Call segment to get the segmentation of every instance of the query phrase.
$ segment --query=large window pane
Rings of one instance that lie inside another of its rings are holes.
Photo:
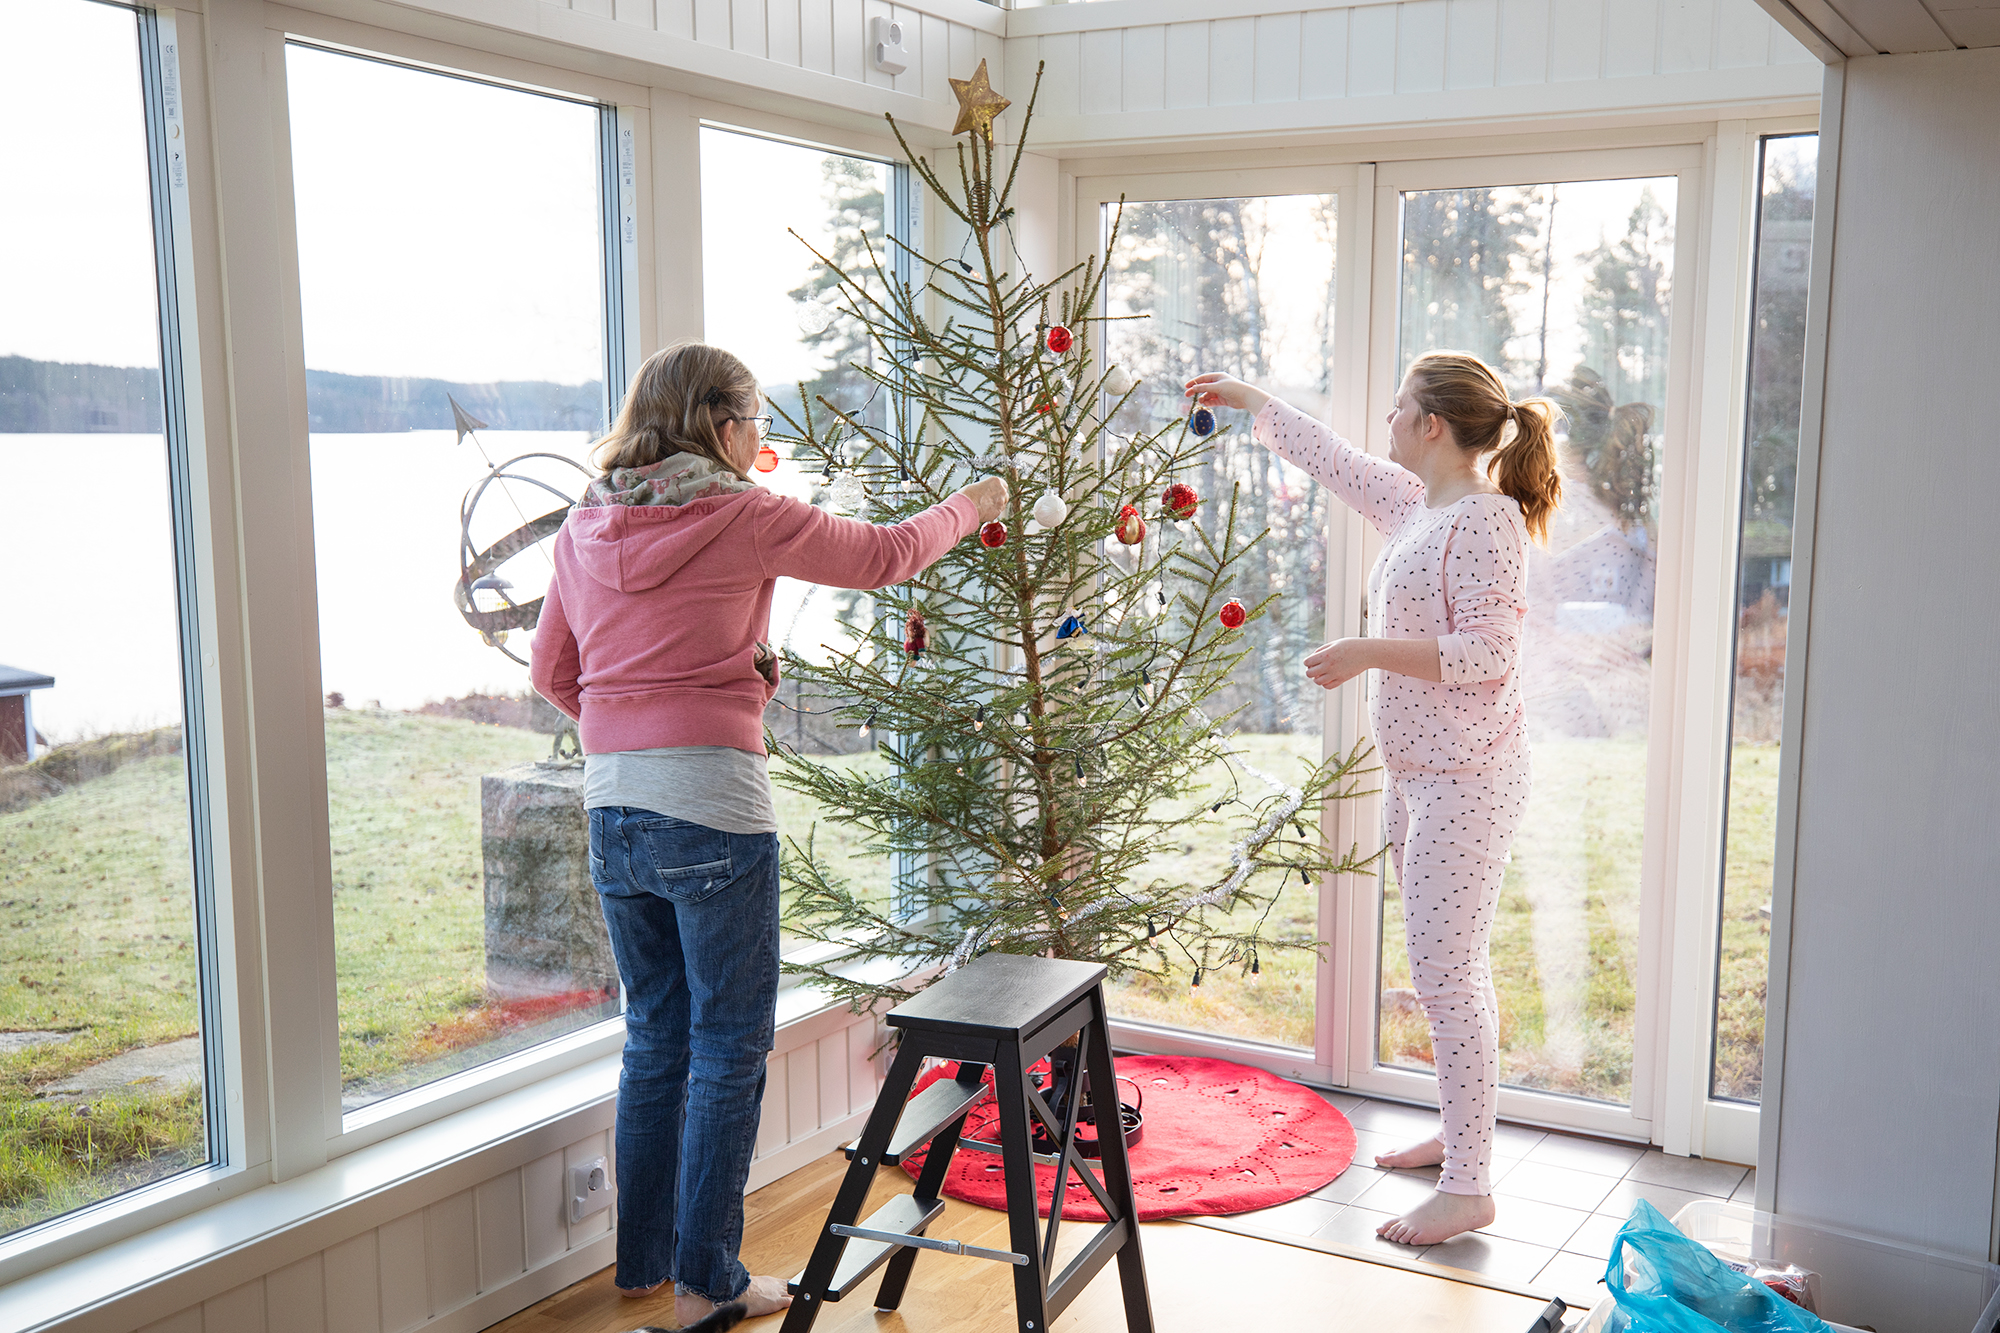
[[[350,1109],[618,1013],[617,978],[588,869],[580,767],[551,760],[563,719],[528,689],[526,629],[476,629],[453,602],[466,554],[480,552],[581,492],[586,447],[605,422],[599,108],[295,45],[287,60],[307,380],[344,1106]],[[530,544],[502,564],[475,567],[471,606],[482,614],[541,597],[551,568],[545,542]],[[487,426],[457,436],[450,400]],[[473,495],[496,464],[507,474]]]
[[[705,338],[741,357],[757,377],[774,409],[797,422],[807,402],[818,421],[829,403],[877,428],[889,419],[888,402],[855,365],[873,366],[879,353],[861,323],[842,313],[835,275],[815,257],[815,250],[879,295],[883,291],[870,258],[893,265],[890,235],[899,168],[890,164],[716,128],[701,131]],[[780,746],[771,759],[774,779],[785,761],[784,747],[872,774],[890,771],[874,747],[882,737],[837,724],[832,712],[840,701],[801,694],[797,682],[788,677],[767,712],[767,724]],[[780,578],[773,596],[772,642],[815,663],[828,661],[829,645],[847,646],[856,641],[846,628],[873,617],[868,595]],[[817,802],[779,782],[773,785],[781,837],[814,840],[815,849],[860,894],[885,903],[893,890],[891,860],[868,852],[857,829],[825,818]],[[772,490],[867,517],[865,509],[848,509],[824,484],[823,474],[792,459],[782,416],[771,444],[780,458],[774,470],[756,478]],[[796,936],[782,929],[781,947],[792,948]]]
[[[139,37],[132,11],[74,0],[0,7],[0,180],[7,182],[0,214],[0,281],[0,569],[7,570],[7,613],[0,617],[0,1046],[0,1234],[208,1161],[179,608],[168,443],[164,430],[157,277]]]
[[[1777,784],[1803,373],[1804,338],[1817,158],[1816,134],[1764,140],[1739,548],[1733,710],[1721,916],[1712,1096],[1753,1101],[1760,1099]]]
[[[1551,524],[1549,546],[1531,548],[1529,603],[1522,666],[1533,755],[1533,793],[1505,878],[1491,945],[1501,1024],[1501,1080],[1618,1104],[1630,1096],[1660,474],[1677,181],[1671,177],[1406,193],[1403,197],[1399,369],[1428,349],[1470,350],[1497,367],[1515,398],[1545,392],[1565,409],[1560,436],[1566,502]],[[1385,1064],[1429,1068],[1428,1030],[1410,986],[1399,891],[1385,863],[1378,1058]]]
[[[1223,371],[1262,385],[1302,410],[1324,417],[1328,408],[1338,200],[1332,194],[1133,203],[1125,205],[1109,267],[1104,364],[1124,367],[1141,385],[1112,424],[1115,431],[1148,430],[1187,411],[1182,383],[1197,371]],[[1233,772],[1219,764],[1186,807],[1211,806],[1246,783],[1261,794],[1259,780],[1245,765],[1294,783],[1320,760],[1324,695],[1303,676],[1303,656],[1325,640],[1326,543],[1330,501],[1316,482],[1254,443],[1247,415],[1227,412],[1214,451],[1189,481],[1206,500],[1194,521],[1216,530],[1236,489],[1240,530],[1269,533],[1230,592],[1252,606],[1274,593],[1280,598],[1259,625],[1258,644],[1214,706],[1218,715],[1234,711],[1238,759]],[[1197,989],[1187,969],[1160,978],[1132,977],[1113,985],[1109,1000],[1117,1016],[1299,1048],[1314,1047],[1316,953],[1307,949],[1273,951],[1250,977],[1226,968],[1206,973]],[[1160,850],[1136,875],[1168,875],[1199,884],[1220,878],[1234,837],[1225,805],[1211,835]],[[1318,888],[1294,883],[1280,898],[1265,927],[1275,937],[1309,943],[1317,936]],[[1163,523],[1165,542],[1179,540],[1179,523]],[[1106,230],[1118,210],[1106,206]]]

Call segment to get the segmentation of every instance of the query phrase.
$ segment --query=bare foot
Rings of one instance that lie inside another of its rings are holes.
[[[666,1279],[643,1288],[630,1288],[618,1287],[617,1289],[622,1296],[628,1298],[640,1298],[652,1295],[666,1285]]]
[[[1378,1154],[1374,1163],[1379,1167],[1402,1169],[1443,1164],[1445,1153],[1441,1138],[1435,1135],[1428,1139],[1393,1152]]]
[[[750,1319],[785,1310],[792,1302],[792,1297],[786,1292],[786,1279],[769,1276],[752,1276],[748,1288],[734,1299],[746,1305]],[[717,1304],[693,1293],[678,1294],[675,1299],[675,1313],[677,1322],[683,1325],[693,1324],[717,1309]]]
[[[1492,1223],[1496,1215],[1496,1207],[1491,1196],[1454,1194],[1438,1191],[1415,1209],[1378,1227],[1376,1235],[1396,1243],[1414,1246],[1433,1245]]]

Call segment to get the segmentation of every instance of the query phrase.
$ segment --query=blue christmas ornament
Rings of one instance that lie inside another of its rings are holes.
[[[1193,434],[1199,437],[1205,437],[1213,433],[1217,424],[1214,412],[1206,406],[1196,406],[1190,414],[1189,427]]]
[[[1059,641],[1082,635],[1089,632],[1087,626],[1079,615],[1073,613],[1065,617],[1060,623],[1056,632],[1056,637]]]

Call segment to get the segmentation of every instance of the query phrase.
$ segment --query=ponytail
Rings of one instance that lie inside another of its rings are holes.
[[[753,416],[759,405],[759,389],[754,376],[740,359],[725,350],[702,343],[683,343],[652,354],[633,377],[613,429],[593,446],[592,461],[607,474],[616,469],[649,466],[678,452],[703,456],[741,477],[723,445],[718,418]]]
[[[1546,545],[1549,520],[1562,501],[1562,483],[1553,427],[1561,409],[1545,396],[1512,403],[1497,373],[1476,356],[1461,352],[1433,351],[1418,358],[1409,369],[1411,389],[1422,411],[1442,417],[1451,427],[1457,444],[1475,455],[1495,454],[1490,474],[1497,488],[1520,505],[1526,529],[1534,540]],[[1515,428],[1511,439],[1505,433],[1510,422]]]
[[[1511,404],[1510,413],[1517,429],[1512,439],[1498,450],[1490,467],[1492,479],[1502,492],[1519,503],[1527,530],[1533,539],[1546,546],[1549,519],[1562,503],[1562,482],[1554,436],[1554,421],[1560,409],[1547,397],[1538,397]]]

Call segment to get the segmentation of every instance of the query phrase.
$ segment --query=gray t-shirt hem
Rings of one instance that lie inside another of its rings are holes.
[[[776,833],[777,825],[766,755],[724,746],[687,746],[586,755],[583,800],[584,808],[624,807],[641,809],[711,828],[738,834]]]

